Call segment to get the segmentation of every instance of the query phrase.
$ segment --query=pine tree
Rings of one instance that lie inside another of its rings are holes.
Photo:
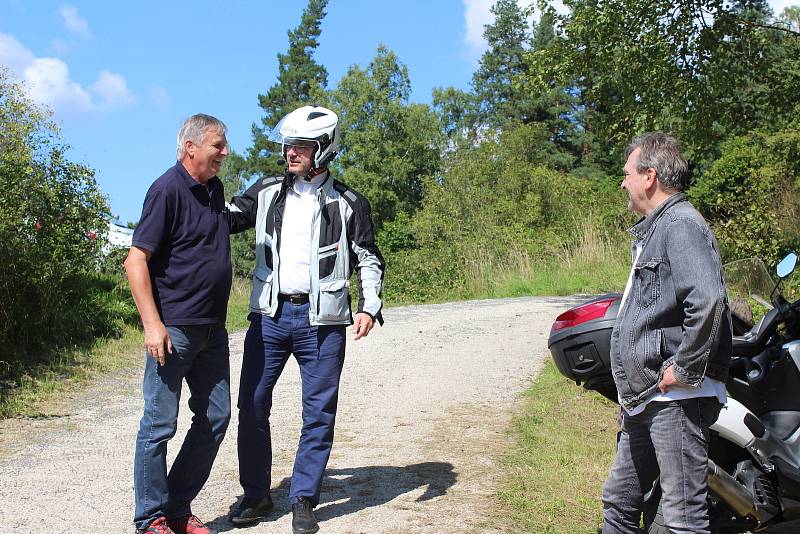
[[[287,53],[280,53],[277,57],[279,66],[278,81],[263,95],[258,95],[259,105],[265,112],[259,124],[252,124],[253,144],[248,153],[247,166],[250,173],[264,176],[283,174],[283,165],[279,165],[280,154],[273,154],[275,147],[267,138],[272,129],[283,116],[302,105],[321,103],[327,83],[327,70],[313,59],[313,52],[318,48],[322,20],[325,16],[328,0],[309,0],[298,26],[288,32],[289,44]]]
[[[730,10],[741,17],[746,20],[764,23],[773,17],[773,12],[767,0],[733,0],[730,5]]]
[[[474,73],[472,83],[474,93],[480,103],[480,112],[485,122],[493,126],[498,126],[508,121],[515,121],[525,123],[531,120],[527,96],[515,89],[513,82],[514,78],[525,73],[526,65],[524,58],[530,27],[524,11],[519,7],[516,0],[499,0],[492,6],[491,11],[495,18],[494,23],[486,25],[484,35],[489,48],[481,57],[479,69]]]

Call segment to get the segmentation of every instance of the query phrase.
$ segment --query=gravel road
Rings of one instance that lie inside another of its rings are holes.
[[[437,533],[498,532],[485,521],[495,508],[499,459],[510,445],[507,428],[520,396],[549,354],[545,342],[554,315],[579,301],[574,298],[543,297],[477,301],[385,309],[386,325],[359,342],[349,342],[341,389],[335,441],[317,513],[323,533]],[[3,533],[132,532],[133,497],[132,466],[135,436],[141,414],[141,369],[137,368],[102,378],[83,391],[61,400],[51,417],[0,421],[0,529]],[[235,529],[226,519],[229,508],[241,495],[236,458],[236,410],[208,483],[193,504],[193,511],[218,532],[237,530],[243,533],[290,532],[291,514],[287,499],[290,473],[301,424],[297,365],[289,363],[276,388],[272,419],[274,456],[273,495],[277,506],[267,521],[246,529]],[[237,393],[244,330],[231,334],[232,395]],[[188,391],[185,387],[179,430],[170,447],[170,461],[189,424]]]

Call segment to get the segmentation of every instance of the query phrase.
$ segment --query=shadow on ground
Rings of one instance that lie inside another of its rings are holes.
[[[423,502],[445,495],[450,487],[456,483],[457,475],[452,464],[444,462],[426,462],[405,466],[368,466],[340,469],[327,469],[321,496],[323,500],[315,510],[318,521],[323,521],[355,513],[373,507],[382,505],[401,495],[423,488],[424,492],[416,498],[416,502]],[[285,478],[271,493],[275,507],[265,522],[272,522],[291,512],[289,497],[290,478]],[[227,516],[221,516],[208,523],[209,527],[218,532],[226,532],[238,528],[229,522]],[[231,503],[231,507],[242,498],[241,494]]]

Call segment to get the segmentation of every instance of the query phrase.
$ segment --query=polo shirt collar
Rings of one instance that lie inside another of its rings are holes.
[[[190,188],[197,186],[211,186],[212,181],[216,179],[216,176],[213,177],[204,185],[194,179],[185,168],[180,161],[177,161],[175,167],[175,168],[178,173],[183,179],[186,186]]]

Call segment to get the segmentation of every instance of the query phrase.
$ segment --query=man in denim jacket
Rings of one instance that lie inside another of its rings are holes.
[[[634,237],[633,264],[611,340],[611,364],[622,410],[622,426],[616,458],[603,491],[604,522],[603,533],[638,533],[643,497],[657,477],[661,483],[664,526],[674,533],[709,533],[706,497],[709,428],[726,399],[725,382],[732,341],[730,316],[718,245],[707,224],[683,195],[689,170],[675,139],[662,133],[649,133],[635,139],[628,147],[622,187],[628,193],[628,208],[645,216],[629,230]]]

